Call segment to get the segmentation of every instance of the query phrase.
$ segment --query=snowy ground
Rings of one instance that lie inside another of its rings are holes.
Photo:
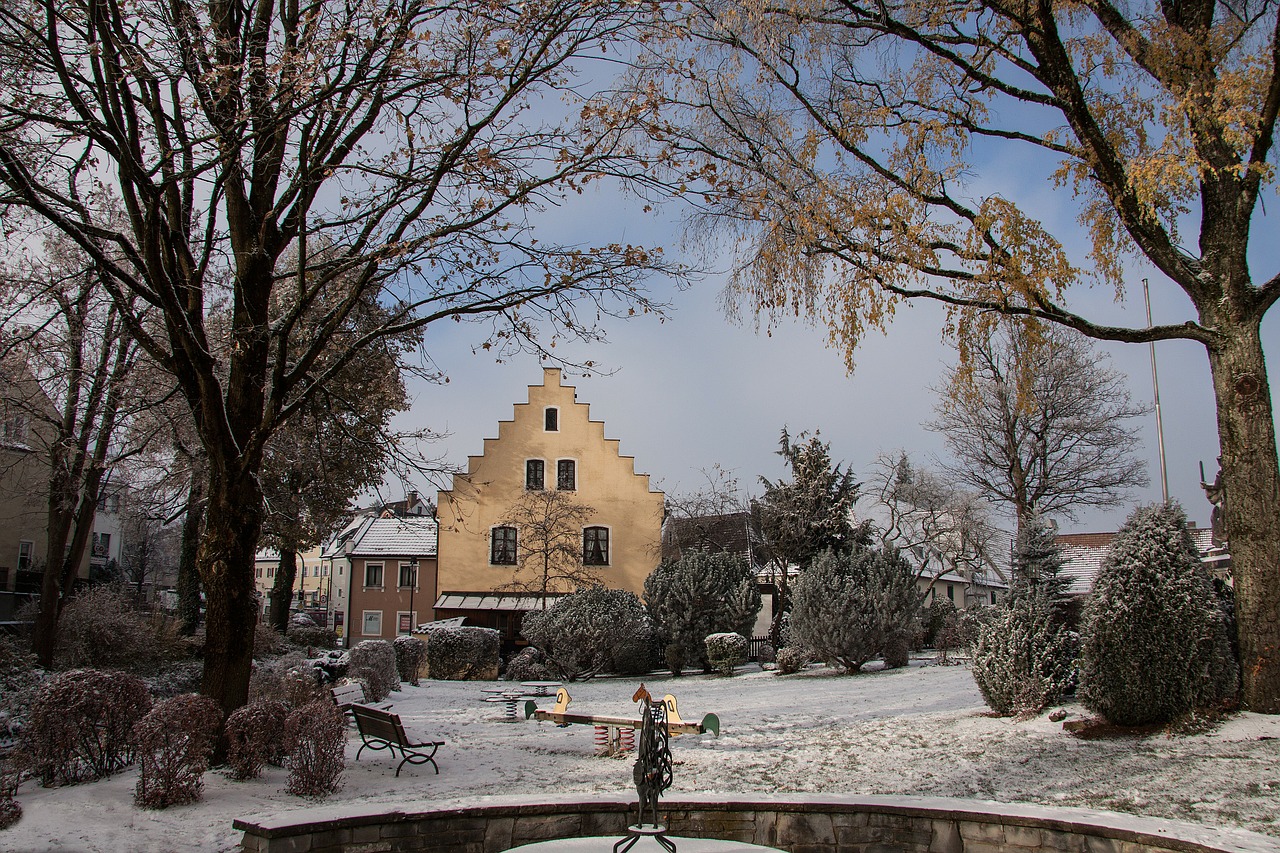
[[[713,711],[722,717],[722,736],[683,736],[672,741],[676,764],[673,793],[828,792],[927,795],[1098,808],[1250,830],[1280,836],[1280,718],[1241,713],[1208,735],[1081,740],[1043,717],[1022,721],[989,717],[966,667],[916,666],[904,670],[845,676],[822,667],[787,677],[751,670],[730,679],[706,676],[645,679],[653,694],[674,693],[685,720]],[[591,727],[502,721],[500,705],[481,703],[483,682],[425,682],[390,697],[407,724],[449,741],[438,755],[441,773],[407,766],[398,780],[385,753],[350,762],[360,741],[352,734],[342,790],[327,803],[382,803],[402,810],[471,803],[492,795],[630,791],[631,759],[594,758]],[[284,793],[285,770],[271,769],[260,780],[238,783],[215,771],[206,775],[203,802],[158,813],[136,809],[131,802],[136,769],[94,784],[46,790],[29,781],[18,793],[25,815],[15,827],[0,831],[0,851],[120,851],[235,850],[241,837],[231,826],[234,818],[316,805]],[[574,711],[627,714],[638,679],[605,679],[570,685]],[[1074,719],[1083,711],[1068,705]]]

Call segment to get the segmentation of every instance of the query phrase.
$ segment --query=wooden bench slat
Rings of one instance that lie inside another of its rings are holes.
[[[439,768],[434,759],[435,753],[444,741],[411,739],[406,732],[399,715],[364,704],[352,704],[350,710],[362,740],[362,745],[357,752],[356,761],[366,747],[375,751],[389,749],[394,757],[398,749],[402,758],[396,770],[397,778],[404,763],[417,764],[430,763],[438,774]]]

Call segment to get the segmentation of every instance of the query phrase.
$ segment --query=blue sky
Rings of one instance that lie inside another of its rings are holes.
[[[865,476],[878,453],[904,449],[923,463],[944,453],[941,437],[921,426],[931,417],[937,385],[954,352],[940,340],[941,310],[924,302],[902,308],[886,336],[871,335],[858,352],[856,372],[847,375],[840,353],[825,346],[825,330],[790,321],[767,332],[729,322],[717,303],[724,277],[713,274],[682,293],[657,280],[652,288],[673,304],[665,323],[651,317],[606,323],[609,344],[567,348],[572,357],[596,359],[610,375],[566,378],[625,455],[634,456],[637,471],[650,474],[656,487],[674,493],[696,489],[704,482],[700,471],[718,464],[735,475],[746,492],[759,494],[759,475],[775,478],[785,473],[776,451],[780,429],[820,431],[836,458]],[[413,385],[414,406],[400,423],[448,433],[434,450],[458,467],[482,450],[482,439],[496,435],[497,421],[511,417],[513,404],[527,400],[527,386],[541,382],[541,365],[534,356],[519,356],[499,365],[489,353],[471,353],[479,329],[450,323],[448,328],[427,333],[431,355],[450,380],[447,385]],[[1161,342],[1157,353],[1170,492],[1201,525],[1207,525],[1209,507],[1199,487],[1198,463],[1203,460],[1210,479],[1216,469],[1217,441],[1207,361],[1201,347],[1185,342]],[[679,256],[680,212],[672,207],[646,216],[634,205],[600,194],[571,209],[551,212],[554,231],[600,230],[619,240],[665,244],[668,252]],[[1125,303],[1114,306],[1109,292],[1079,293],[1076,304],[1089,303],[1088,311],[1133,325],[1146,324],[1140,278],[1151,275],[1155,322],[1186,318],[1186,299],[1161,286],[1151,271],[1134,266]],[[1129,379],[1132,396],[1149,403],[1153,394],[1148,346],[1103,343],[1098,346]],[[1154,414],[1142,419],[1143,451],[1152,485],[1134,495],[1137,503],[1160,499]],[[1127,509],[1087,513],[1076,523],[1063,521],[1063,530],[1109,530],[1123,522]],[[1280,330],[1272,317],[1265,331],[1270,350],[1280,343]],[[423,492],[434,495],[434,487],[422,482]]]

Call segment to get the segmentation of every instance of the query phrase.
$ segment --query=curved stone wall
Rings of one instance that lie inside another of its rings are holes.
[[[725,839],[776,847],[794,853],[1165,853],[1280,853],[1280,839],[1239,830],[1220,829],[1113,813],[949,799],[875,796],[783,795],[755,797],[736,796],[722,801],[682,798],[662,800],[664,820],[673,835]],[[295,810],[273,817],[235,820],[235,828],[244,831],[243,850],[258,853],[446,853],[497,853],[525,843],[561,838],[622,835],[632,813],[633,801],[620,796],[589,798],[488,798],[478,805],[433,808],[427,803],[403,803],[388,811],[338,806]]]

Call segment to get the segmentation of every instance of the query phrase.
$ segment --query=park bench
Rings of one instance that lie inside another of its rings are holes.
[[[629,717],[593,714],[569,713],[568,706],[572,700],[567,691],[562,688],[556,692],[556,702],[551,709],[539,709],[533,699],[525,702],[525,718],[552,722],[561,728],[573,724],[592,725],[596,730],[596,744],[599,754],[612,755],[631,750],[634,738],[634,731],[642,727],[642,720],[638,717]],[[680,719],[675,697],[668,693],[661,701],[666,705],[668,733],[673,736],[683,734],[701,734],[709,731],[718,737],[721,722],[716,714],[708,713],[698,722]]]
[[[338,707],[349,717],[351,716],[351,707],[356,704],[366,705],[384,711],[390,709],[394,703],[383,703],[373,704],[367,703],[363,687],[360,683],[354,681],[349,683],[332,687],[330,691],[332,699]]]
[[[388,748],[394,758],[399,751],[402,759],[396,769],[397,778],[405,762],[415,765],[430,763],[438,776],[439,768],[433,757],[444,741],[429,740],[415,733],[406,732],[399,715],[367,705],[353,704],[350,709],[363,743],[356,755],[356,761],[366,747],[377,752]]]

